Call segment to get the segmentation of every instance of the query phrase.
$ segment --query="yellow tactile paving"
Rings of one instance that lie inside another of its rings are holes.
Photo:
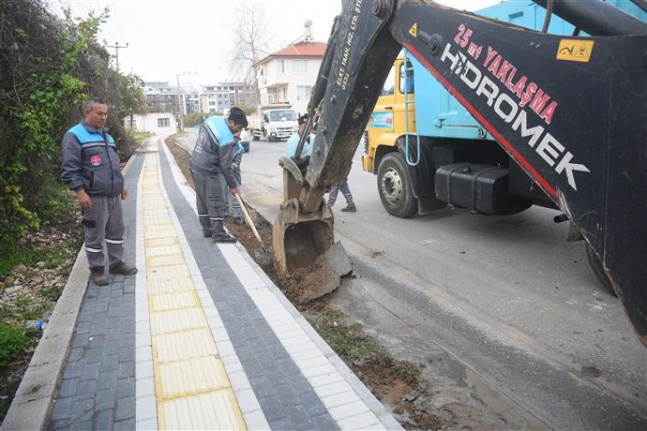
[[[178,309],[169,311],[157,312],[151,314],[151,328],[153,335],[170,334],[174,332],[186,331],[192,329],[199,329],[205,327],[206,323],[203,315],[196,310],[197,306],[194,308]]]
[[[199,300],[195,292],[185,290],[183,291],[166,293],[161,293],[153,295],[149,304],[151,312],[156,312],[172,310],[185,308],[199,306]]]
[[[150,247],[154,247],[167,246],[179,244],[177,238],[162,237],[160,238],[151,238],[145,239],[144,243],[146,248]]]
[[[194,395],[217,390],[229,388],[229,382],[222,363],[213,357],[204,357],[189,360],[165,363],[160,365],[160,392],[163,399],[168,400],[189,395]]]
[[[189,329],[178,332],[153,335],[153,350],[154,360],[156,359],[160,362],[165,362],[182,360],[219,354],[209,328],[201,328],[199,329]]]
[[[146,274],[155,388],[159,429],[247,429],[244,420],[218,352],[217,346],[198,297],[164,197],[160,188],[158,155],[150,152],[145,158],[141,184],[143,232],[146,260]]]
[[[147,256],[146,260],[148,265],[152,268],[159,267],[163,267],[171,265],[181,265],[185,262],[183,254],[172,254],[174,255],[151,256]]]
[[[191,286],[191,280],[183,277],[161,277],[153,279],[149,278],[147,282],[148,284],[148,293],[158,295],[179,292],[183,292],[187,290],[187,286]]]
[[[222,391],[218,391],[193,397],[191,404],[184,399],[180,399],[168,402],[161,406],[159,413],[159,420],[160,428],[167,429],[189,430],[208,429],[218,429],[225,430],[246,429],[245,424],[239,415],[228,414],[235,410],[236,402],[232,394]],[[191,414],[196,405],[202,414],[197,416]]]
[[[154,256],[173,255],[177,255],[182,253],[181,246],[177,243],[173,244],[165,244],[151,245],[146,247],[146,252],[147,256]]]
[[[190,279],[190,273],[186,265],[178,265],[174,266],[170,266],[151,268],[147,268],[147,280],[159,280],[181,278],[183,279],[188,278]],[[191,282],[190,286],[193,288],[193,284]]]

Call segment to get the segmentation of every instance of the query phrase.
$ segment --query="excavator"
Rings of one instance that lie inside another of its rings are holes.
[[[273,251],[276,270],[281,276],[315,267],[328,273],[309,285],[334,284],[350,269],[342,246],[334,238],[334,217],[322,198],[329,187],[342,181],[350,171],[352,159],[394,60],[404,47],[495,139],[507,160],[492,160],[492,167],[498,169],[497,185],[492,186],[483,171],[481,162],[461,166],[455,179],[439,160],[426,160],[438,166],[436,181],[447,182],[473,201],[505,199],[513,182],[527,189],[528,194],[538,193],[567,219],[576,235],[585,242],[620,301],[641,343],[647,344],[647,24],[602,0],[532,0],[547,11],[542,32],[441,5],[430,0],[342,0],[342,13],[336,16],[309,105],[309,120],[294,158],[282,158],[284,189],[282,207],[274,223]],[[545,31],[553,14],[575,26],[572,36],[554,35]],[[314,133],[311,155],[305,164],[299,157],[309,133]],[[647,12],[646,0],[630,0],[642,11]],[[522,172],[526,182],[511,178],[512,172]],[[462,153],[479,150],[467,147]]]

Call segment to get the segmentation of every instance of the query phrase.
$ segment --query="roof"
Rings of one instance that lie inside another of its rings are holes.
[[[257,64],[263,63],[272,58],[290,57],[291,58],[322,58],[327,48],[327,44],[322,42],[299,42],[288,46],[280,50],[270,54],[266,57],[256,63]]]
[[[327,44],[322,42],[301,42],[288,46],[271,54],[270,57],[323,57],[327,46]]]

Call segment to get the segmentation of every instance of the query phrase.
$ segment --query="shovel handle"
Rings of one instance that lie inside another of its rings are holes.
[[[245,204],[238,193],[234,193],[239,202],[244,215],[245,219],[252,229],[253,232],[258,241],[262,244],[263,244],[263,242],[246,208]]]

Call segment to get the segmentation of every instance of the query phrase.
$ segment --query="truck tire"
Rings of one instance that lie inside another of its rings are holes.
[[[584,241],[585,243],[585,248],[588,262],[593,272],[600,283],[606,291],[612,295],[618,297],[609,278],[604,270],[603,271],[602,263],[588,242]]]
[[[402,155],[398,152],[393,152],[386,155],[381,161],[378,169],[377,182],[381,202],[388,213],[394,216],[402,218],[409,218],[413,216],[417,213],[417,200],[413,194],[412,186],[406,163]]]

